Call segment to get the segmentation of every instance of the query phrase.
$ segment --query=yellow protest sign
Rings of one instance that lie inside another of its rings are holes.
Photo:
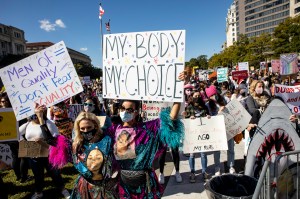
[[[0,142],[4,141],[17,140],[18,140],[18,123],[15,116],[12,108],[0,108]]]

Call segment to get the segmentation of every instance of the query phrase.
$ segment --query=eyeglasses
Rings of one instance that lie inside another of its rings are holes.
[[[120,109],[121,111],[125,111],[129,113],[132,113],[136,111],[137,110],[135,110],[132,108],[128,108],[126,109],[125,107],[121,106]]]
[[[94,106],[94,104],[90,103],[84,103],[84,106]]]

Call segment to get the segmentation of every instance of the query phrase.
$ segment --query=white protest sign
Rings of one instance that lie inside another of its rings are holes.
[[[227,104],[220,114],[224,115],[225,119],[225,123],[227,136],[227,140],[229,140],[239,133],[243,131],[248,125],[251,119],[251,116],[247,111],[237,99],[233,99]]]
[[[8,170],[8,169],[12,168],[12,163],[13,161],[11,149],[9,145],[7,144],[0,144],[0,171]]]
[[[0,74],[13,107],[16,117],[18,121],[34,114],[34,103],[37,103],[41,105],[45,105],[48,107],[73,96],[83,91],[81,84],[66,47],[63,41],[62,41],[45,49],[22,60],[1,69]]]
[[[103,98],[110,98],[158,101],[183,102],[183,82],[178,80],[179,73],[184,70],[185,58],[185,30],[174,30],[172,31],[164,31],[142,32],[115,34],[104,35],[103,42]]]
[[[247,62],[239,62],[238,65],[238,70],[241,71],[245,70],[249,71],[249,63]]]
[[[284,102],[294,114],[300,115],[300,85],[294,86],[288,86],[277,84],[275,84],[275,96],[278,96],[282,98]]]
[[[228,150],[225,124],[223,115],[219,115],[217,116],[212,116],[209,120],[207,117],[192,119],[183,119],[184,124],[185,128],[185,137],[184,141],[183,148],[184,153],[193,153],[211,151]]]
[[[90,76],[84,76],[82,80],[84,84],[89,85],[91,83]]]
[[[217,71],[217,82],[220,83],[227,81],[228,81],[228,73],[227,75],[228,71],[228,68],[218,68]]]
[[[143,119],[144,122],[152,120],[159,118],[159,115],[162,110],[168,107],[172,107],[172,103],[165,102],[151,101],[143,101],[142,106],[142,111],[144,116]]]

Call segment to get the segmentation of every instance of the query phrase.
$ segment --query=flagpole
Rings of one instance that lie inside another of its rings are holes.
[[[100,38],[101,46],[101,63],[103,66],[103,35],[102,20],[102,16],[100,19],[100,30],[101,40]],[[101,4],[100,2],[100,6],[101,8]]]

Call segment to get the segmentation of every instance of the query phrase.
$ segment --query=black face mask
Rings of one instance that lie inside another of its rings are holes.
[[[85,140],[88,141],[92,140],[94,137],[97,131],[97,129],[93,129],[93,130],[86,132],[80,131],[80,132]]]

